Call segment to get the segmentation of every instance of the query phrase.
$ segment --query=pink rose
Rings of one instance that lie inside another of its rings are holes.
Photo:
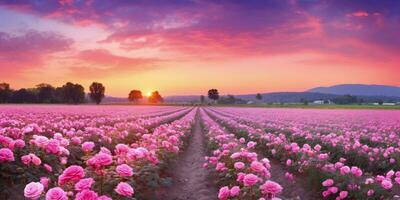
[[[339,194],[340,198],[343,199],[347,197],[348,196],[348,192],[346,191],[341,191]]]
[[[332,179],[328,179],[323,182],[322,183],[323,186],[328,187],[332,186],[334,182]]]
[[[96,182],[92,179],[94,178],[84,178],[86,179],[82,179],[78,181],[75,185],[75,190],[78,191],[89,190],[94,182]]]
[[[237,181],[239,182],[243,182],[244,178],[244,176],[247,175],[241,172],[239,173],[238,174]]]
[[[41,148],[45,148],[47,146],[49,139],[47,137],[43,136],[34,135],[33,138],[34,138],[34,142],[36,145],[37,146]]]
[[[228,186],[226,186],[221,188],[220,188],[219,192],[218,197],[219,200],[227,200],[230,195],[230,191]]]
[[[20,148],[26,147],[25,146],[25,142],[23,140],[19,139],[18,139],[16,140],[15,141],[15,147]]]
[[[288,166],[291,166],[292,164],[292,160],[290,159],[289,158],[286,162],[287,167]]]
[[[281,192],[283,188],[277,183],[272,181],[266,181],[262,186],[261,184],[260,189],[263,194],[268,195],[272,195],[270,196],[274,197]]]
[[[261,172],[265,170],[265,169],[264,165],[260,162],[256,161],[253,161],[250,166],[253,171],[257,172]]]
[[[47,164],[44,164],[45,169],[49,172],[52,172],[53,171],[51,166]]]
[[[46,147],[46,152],[48,153],[57,154],[59,151],[60,142],[58,140],[54,139],[50,139]]]
[[[329,190],[324,191],[322,193],[323,197],[326,197],[330,195],[331,194]]]
[[[87,163],[90,166],[96,169],[106,166],[111,165],[112,163],[112,156],[108,154],[100,152],[88,160]]]
[[[35,200],[39,199],[43,191],[44,187],[41,183],[36,182],[32,182],[28,184],[27,184],[24,190],[24,195],[25,197],[30,199]]]
[[[338,192],[338,188],[336,187],[332,187],[328,188],[328,190],[331,191],[329,192],[334,194]]]
[[[96,192],[89,190],[84,190],[78,193],[77,194],[75,198],[75,200],[97,200],[97,198],[98,194]]]
[[[240,192],[240,188],[237,186],[233,186],[230,190],[230,197],[234,197],[238,196]]]
[[[393,185],[391,181],[392,180],[388,180],[386,179],[382,181],[381,184],[382,187],[387,190],[391,189]]]
[[[247,148],[251,149],[252,148],[258,143],[251,141],[247,143]]]
[[[41,163],[41,159],[37,156],[34,154],[30,153],[29,155],[30,155],[32,163],[37,166],[39,166]]]
[[[84,142],[82,145],[82,151],[86,153],[91,152],[95,146],[96,145],[92,142]]]
[[[115,190],[118,194],[123,196],[130,197],[134,194],[134,190],[129,184],[124,182],[120,182],[115,189]]]
[[[60,187],[56,187],[51,189],[46,193],[46,200],[68,200],[68,198],[66,194],[63,189],[60,188]]]
[[[314,150],[319,151],[321,150],[321,146],[318,144],[314,146]]]
[[[350,168],[348,166],[344,166],[340,168],[340,173],[343,175],[348,174],[350,172]]]
[[[58,177],[58,184],[61,186],[65,184],[66,183],[71,181],[75,183],[76,182],[83,178],[85,175],[84,171],[82,167],[76,165],[72,165],[64,170],[62,174]]]
[[[78,137],[75,137],[71,138],[72,143],[76,145],[82,144],[81,143],[81,139]]]
[[[15,159],[14,160],[14,155],[12,151],[10,149],[6,148],[1,148],[0,151],[0,163],[4,162],[5,161],[14,161]]]
[[[130,150],[129,146],[128,146],[125,144],[117,144],[115,147],[115,153],[118,155],[125,155],[127,152],[128,154],[129,148]]]
[[[248,174],[246,175],[245,175],[243,180],[244,184],[244,186],[251,186],[257,183],[258,181],[258,176],[257,176],[253,174]]]
[[[29,155],[25,155],[21,157],[21,160],[25,165],[29,165],[31,161],[31,156]]]
[[[97,200],[113,200],[111,198],[105,195],[98,197]]]
[[[358,177],[362,176],[362,170],[357,167],[353,167],[355,166],[351,167],[351,171],[354,176]]]
[[[116,168],[116,170],[119,175],[119,176],[124,177],[131,177],[133,175],[133,171],[131,167],[126,164],[121,164],[123,165],[118,165]]]
[[[234,164],[234,168],[238,170],[243,169],[245,166],[246,165],[242,162],[235,162]]]
[[[40,183],[45,187],[43,188],[47,188],[48,187],[49,179],[50,178],[45,177],[41,177],[40,179]]]

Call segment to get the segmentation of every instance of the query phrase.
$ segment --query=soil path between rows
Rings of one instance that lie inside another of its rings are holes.
[[[287,172],[282,165],[282,164],[275,160],[271,160],[270,165],[271,163],[271,167],[270,171],[271,175],[271,180],[272,180],[278,183],[283,187],[283,191],[281,195],[283,199],[287,198],[291,199],[295,199],[297,198],[301,200],[319,200],[322,198],[312,189],[307,187],[307,183],[304,179],[303,175],[299,174],[295,177],[295,181],[294,183],[290,181],[285,177],[285,173]]]
[[[203,167],[204,161],[204,156],[206,156],[206,149],[204,141],[205,136],[202,130],[200,120],[199,113],[197,113],[194,128],[187,147],[183,153],[179,155],[178,160],[172,164],[171,169],[172,177],[174,181],[172,185],[168,187],[166,192],[163,196],[162,200],[212,200],[217,199],[218,192],[216,188],[215,183],[210,176],[210,172],[205,168]]]

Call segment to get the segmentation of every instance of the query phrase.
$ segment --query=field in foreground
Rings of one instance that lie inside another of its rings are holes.
[[[44,199],[48,200],[85,199],[177,199],[305,199],[392,199],[399,193],[400,175],[400,110],[288,109],[215,107],[149,106],[0,106],[0,199]]]

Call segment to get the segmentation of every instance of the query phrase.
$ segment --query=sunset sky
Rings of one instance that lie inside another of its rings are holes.
[[[400,1],[352,0],[323,1],[303,0],[277,1],[259,0],[206,1],[200,0],[187,1],[135,0],[41,0],[1,0],[0,5],[0,82],[9,82],[12,88],[31,87],[43,82],[59,86],[69,81],[83,84],[87,89],[91,82],[97,81],[106,85],[106,95],[126,97],[130,89],[140,89],[145,93],[157,89],[163,95],[203,94],[210,88],[218,88],[222,94],[241,94],[259,92],[286,91],[302,91],[317,86],[326,86],[344,83],[356,83],[400,85]]]

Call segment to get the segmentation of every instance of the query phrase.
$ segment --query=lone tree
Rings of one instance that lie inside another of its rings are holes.
[[[5,103],[9,102],[10,99],[12,95],[12,90],[10,89],[10,85],[7,83],[0,83],[0,103]]]
[[[201,94],[200,99],[201,104],[204,104],[205,100],[205,96],[203,94],[202,96]]]
[[[140,100],[138,99],[142,99],[143,98],[142,94],[140,90],[133,90],[131,91],[130,92],[128,98],[128,99],[130,102],[134,102],[136,103]]]
[[[152,92],[151,96],[148,97],[148,101],[151,103],[160,103],[164,101],[164,100],[161,95],[160,95],[158,91],[153,91],[155,92]]]
[[[208,98],[213,100],[216,101],[219,99],[219,94],[217,89],[210,89],[208,92]]]
[[[105,86],[104,88],[103,84],[97,82],[93,82],[90,87],[90,93],[89,95],[91,100],[97,104],[100,104],[105,95]]]
[[[74,104],[83,103],[85,100],[85,95],[84,88],[82,85],[78,84],[74,84],[70,82],[67,82],[66,84],[61,87],[61,90],[63,102],[70,103],[76,103]]]
[[[263,98],[263,96],[259,93],[257,93],[256,98],[257,100],[261,101]]]

